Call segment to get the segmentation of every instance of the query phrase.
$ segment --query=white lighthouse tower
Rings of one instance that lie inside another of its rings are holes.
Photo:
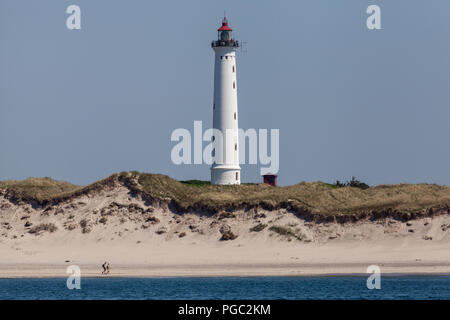
[[[211,184],[227,185],[240,184],[240,177],[239,154],[237,89],[236,76],[236,54],[239,44],[232,36],[232,30],[229,26],[226,17],[223,18],[222,25],[218,30],[218,39],[212,42],[212,48],[215,53],[214,92],[213,115],[213,127],[216,131],[220,131],[222,139],[219,139],[218,134],[213,136],[214,145],[213,156],[214,160],[211,170]]]

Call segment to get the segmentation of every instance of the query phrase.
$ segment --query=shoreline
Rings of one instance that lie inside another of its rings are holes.
[[[83,279],[158,279],[188,279],[199,278],[197,279],[206,278],[277,278],[286,278],[290,277],[295,278],[317,278],[350,277],[358,277],[365,278],[369,276],[369,274],[354,274],[340,273],[338,274],[315,274],[293,275],[249,275],[245,276],[236,275],[198,276],[147,276],[143,275],[139,276],[133,275],[111,275],[107,277],[99,276],[87,276],[81,278]],[[386,277],[390,278],[397,277],[449,277],[450,273],[391,273],[387,274],[383,274],[382,277]],[[68,278],[60,275],[40,276],[35,277],[23,276],[18,276],[4,277],[0,276],[0,280],[27,279],[64,279]]]
[[[370,263],[350,263],[348,264],[316,264],[312,265],[305,264],[269,266],[246,265],[236,266],[224,266],[220,265],[200,266],[175,265],[165,266],[122,265],[112,266],[112,272],[107,275],[101,275],[99,266],[79,264],[82,278],[194,278],[261,277],[339,277],[343,276],[366,277],[371,274],[365,272]],[[72,263],[60,264],[0,264],[0,279],[29,279],[52,278],[67,278],[71,275],[65,272]],[[413,276],[450,276],[450,264],[428,263],[407,264],[403,262],[380,265],[381,275],[388,277]]]

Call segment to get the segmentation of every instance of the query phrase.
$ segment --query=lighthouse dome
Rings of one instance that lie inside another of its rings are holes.
[[[222,21],[222,26],[217,30],[220,31],[231,31],[233,30],[229,27],[228,22],[226,17],[224,17],[224,19]]]

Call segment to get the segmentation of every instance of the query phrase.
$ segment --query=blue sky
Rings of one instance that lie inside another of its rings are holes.
[[[374,0],[238,1],[202,1],[48,0],[44,1],[0,0],[0,180],[47,176],[77,184],[87,184],[116,172],[132,170],[166,174],[177,179],[209,179],[209,167],[205,165],[175,166],[170,159],[172,131],[177,128],[193,129],[193,120],[203,120],[205,126],[212,126],[213,70],[213,52],[210,47],[225,9],[236,38],[246,42],[244,52],[238,52],[237,64],[240,128],[280,128],[280,161],[279,182],[283,185],[319,180],[329,182],[356,177],[372,185],[385,183],[418,182],[450,184],[450,144],[449,140],[450,98],[450,2],[417,0],[378,1]],[[382,30],[371,31],[366,28],[366,9],[369,4],[380,4],[382,11]],[[71,4],[80,5],[82,12],[82,30],[69,31],[66,27],[66,8]],[[258,166],[243,165],[241,179],[245,182],[261,181]]]

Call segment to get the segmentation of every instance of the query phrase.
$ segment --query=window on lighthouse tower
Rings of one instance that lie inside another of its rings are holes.
[[[233,89],[235,89],[236,88],[235,83],[235,81],[233,81]]]

